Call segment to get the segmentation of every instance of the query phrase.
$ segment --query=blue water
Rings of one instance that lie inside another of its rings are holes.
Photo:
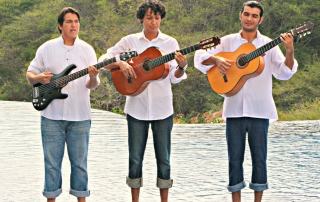
[[[226,188],[228,179],[227,156],[224,131],[225,124],[187,124],[185,125],[174,125],[172,140],[172,178],[174,182],[173,187],[170,191],[169,198],[171,202],[181,201],[194,202],[220,202],[231,201],[231,197]],[[287,202],[308,201],[320,201],[320,121],[296,121],[292,122],[278,122],[271,124],[268,142],[268,180],[270,187],[264,194],[263,201]],[[9,202],[27,201],[34,202],[46,200],[42,195],[44,168],[40,132],[40,114],[27,102],[14,102],[0,101],[0,127],[1,131],[0,140],[0,185],[1,193],[0,201]],[[87,202],[119,202],[130,201],[130,190],[125,183],[128,162],[126,121],[124,117],[105,111],[93,110],[93,117],[89,153],[89,187],[91,191],[91,196],[87,198]],[[141,190],[141,202],[148,202],[159,201],[159,192],[155,185],[156,181],[156,168],[151,135],[146,150],[144,165],[144,186]],[[56,201],[63,202],[76,201],[74,197],[68,194],[70,167],[66,153],[63,165],[63,192]],[[247,146],[244,165],[246,182],[250,181],[251,163],[249,150]],[[242,201],[253,201],[253,192],[247,187],[242,192]]]

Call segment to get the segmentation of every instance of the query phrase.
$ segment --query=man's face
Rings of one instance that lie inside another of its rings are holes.
[[[64,17],[64,21],[61,27],[58,23],[58,25],[62,35],[65,40],[75,39],[78,35],[79,30],[80,26],[80,23],[77,15],[72,13],[66,13]]]
[[[152,11],[150,7],[145,14],[144,18],[142,20],[145,32],[152,33],[158,33],[158,30],[160,26],[161,21],[162,21],[160,13],[158,13],[155,15],[153,11]]]
[[[248,32],[252,32],[256,31],[261,20],[260,13],[261,12],[259,8],[252,8],[248,6],[245,6],[243,11],[239,16],[241,23],[242,28],[243,30]]]

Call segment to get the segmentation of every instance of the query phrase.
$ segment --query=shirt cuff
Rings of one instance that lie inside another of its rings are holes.
[[[202,73],[206,74],[206,72],[214,65],[203,65],[202,62],[210,58],[212,55],[205,51],[202,51],[197,54],[197,52],[194,58],[194,63],[196,68],[200,70]]]
[[[176,71],[172,71],[171,74],[172,74],[171,78],[171,82],[174,84],[176,84],[183,80],[187,78],[187,75],[185,71],[184,74],[180,77],[179,78],[175,77],[174,72]]]

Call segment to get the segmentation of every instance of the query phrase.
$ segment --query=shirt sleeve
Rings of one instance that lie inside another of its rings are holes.
[[[127,41],[126,37],[124,37],[112,47],[108,49],[107,48],[107,52],[99,57],[98,62],[103,62],[104,59],[109,59],[114,57],[122,53],[126,50],[127,45]]]
[[[229,41],[227,37],[222,37],[221,40],[221,44],[212,49],[206,50],[200,49],[202,50],[197,50],[194,57],[194,66],[203,73],[206,74],[208,70],[212,68],[215,65],[203,65],[202,62],[206,60],[211,57],[211,56],[224,51],[224,45],[229,44]]]
[[[177,69],[178,64],[177,63],[175,59],[173,59],[173,60],[169,62],[169,69],[170,69],[168,77],[169,75],[171,82],[171,83],[176,84],[183,80],[187,78],[187,75],[185,71],[184,74],[179,78],[175,77],[175,75],[174,74]],[[174,42],[171,44],[173,45],[172,49],[173,51],[180,50],[178,43],[174,38]]]
[[[206,74],[206,72],[214,65],[203,65],[202,62],[206,60],[212,56],[213,55],[208,52],[204,50],[197,50],[194,57],[194,66],[203,73]]]
[[[44,45],[40,46],[36,52],[35,58],[32,60],[27,70],[29,72],[33,72],[38,75],[39,74],[45,71],[44,66],[43,58],[43,54],[44,48],[43,46]]]
[[[92,46],[89,46],[88,49],[87,54],[87,58],[88,64],[86,64],[87,68],[89,67],[87,66],[96,65],[97,63],[97,59],[96,54]],[[87,74],[86,82],[88,82],[90,79],[89,74]],[[99,73],[97,76],[97,80],[100,85],[100,82]]]
[[[107,48],[107,53],[105,55],[108,59],[111,58],[116,57],[114,56],[121,54],[119,53],[123,53],[126,50],[127,46],[127,41],[125,37],[123,38],[114,46],[108,49]]]
[[[94,47],[89,46],[88,55],[88,66],[91,65],[96,65],[97,63],[97,59],[96,54],[93,48]]]
[[[292,69],[291,69],[285,65],[284,60],[285,62],[285,57],[279,47],[277,45],[272,52],[272,56],[271,58],[272,64],[273,70],[272,68],[272,73],[274,77],[280,80],[287,80],[291,78],[297,71],[298,67],[298,63],[297,63],[296,59],[294,59],[294,63]]]

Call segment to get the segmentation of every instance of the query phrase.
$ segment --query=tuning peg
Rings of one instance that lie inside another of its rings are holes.
[[[310,30],[309,32],[308,30],[307,34],[311,34]]]

